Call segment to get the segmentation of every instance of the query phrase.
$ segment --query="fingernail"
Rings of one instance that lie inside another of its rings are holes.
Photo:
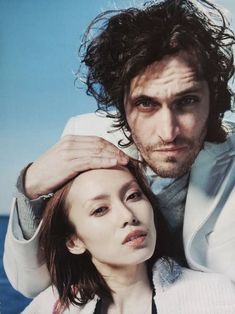
[[[122,151],[120,151],[120,157],[123,158],[128,159],[128,156]]]
[[[121,161],[126,164],[127,162],[128,164],[129,158],[129,157],[125,155],[126,156],[122,156],[121,159]]]
[[[109,162],[110,164],[115,166],[117,163],[117,159],[116,158],[113,158],[109,159]]]

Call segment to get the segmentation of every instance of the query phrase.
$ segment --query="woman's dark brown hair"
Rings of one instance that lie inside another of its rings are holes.
[[[70,222],[68,217],[69,211],[65,203],[69,191],[73,181],[73,179],[64,186],[57,190],[52,198],[48,202],[44,211],[43,216],[40,237],[40,247],[43,252],[51,278],[52,284],[57,288],[59,295],[59,300],[57,309],[57,313],[69,306],[70,303],[78,305],[84,305],[96,295],[101,298],[105,297],[112,300],[112,292],[105,281],[92,262],[89,252],[79,255],[71,254],[67,248],[66,243],[76,232],[74,225]],[[153,263],[160,257],[169,255],[169,240],[168,235],[163,218],[158,210],[154,210],[155,215],[155,223],[157,223],[157,245],[153,257],[147,262],[150,270]],[[142,173],[138,162],[131,161],[127,166],[129,170],[136,179],[140,187],[149,200],[154,208],[155,200]]]

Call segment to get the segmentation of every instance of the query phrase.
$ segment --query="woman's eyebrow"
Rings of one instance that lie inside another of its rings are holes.
[[[124,194],[129,188],[136,186],[138,186],[138,184],[136,180],[134,179],[131,180],[125,184],[124,184],[120,190],[120,194]]]
[[[108,200],[110,196],[109,195],[104,193],[105,194],[100,194],[90,198],[84,201],[84,203],[80,204],[84,207],[88,207],[92,206],[92,204],[96,201]]]
[[[85,206],[89,206],[89,203],[91,203],[98,200],[103,200],[108,199],[110,198],[110,194],[106,193],[101,193],[103,194],[99,194],[95,195],[87,200],[81,205]],[[136,180],[135,179],[131,179],[131,180],[127,182],[123,185],[121,187],[118,192],[121,195],[123,195],[126,191],[127,190],[133,186],[138,186],[138,184]]]

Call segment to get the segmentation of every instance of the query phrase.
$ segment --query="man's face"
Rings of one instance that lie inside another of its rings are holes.
[[[176,55],[167,56],[160,61],[154,63],[147,67],[143,72],[131,80],[129,92],[125,95],[125,110],[127,119],[132,135],[133,139],[143,158],[152,169],[161,177],[179,177],[188,171],[199,152],[203,144],[207,130],[207,120],[209,113],[209,90],[207,82],[200,77],[197,70],[193,65],[195,62],[184,51]]]

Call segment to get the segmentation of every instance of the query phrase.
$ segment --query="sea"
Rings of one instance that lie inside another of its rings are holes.
[[[17,314],[21,313],[24,308],[30,303],[31,299],[25,297],[16,291],[11,285],[8,280],[3,267],[3,258],[4,242],[6,234],[9,217],[10,216],[0,216],[0,252],[1,256],[0,263],[0,314]]]

